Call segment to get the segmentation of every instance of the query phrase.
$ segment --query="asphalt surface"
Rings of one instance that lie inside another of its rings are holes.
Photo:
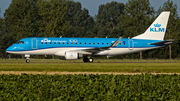
[[[10,75],[11,74],[18,75],[27,74],[31,74],[38,75],[36,74],[43,75],[73,75],[84,74],[89,75],[93,74],[94,75],[98,74],[99,75],[103,74],[112,75],[110,74],[117,75],[142,75],[146,73],[130,73],[116,72],[46,72],[32,71],[0,71],[0,75],[3,74]],[[169,75],[174,75],[175,74],[180,75],[180,73],[150,73],[148,74],[156,75],[160,74]]]
[[[95,63],[180,63],[180,62],[92,62]],[[83,62],[29,62],[32,63],[85,63]],[[25,62],[0,62],[1,63],[27,63]]]

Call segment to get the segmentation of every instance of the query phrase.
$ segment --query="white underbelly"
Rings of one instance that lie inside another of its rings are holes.
[[[108,55],[111,56],[118,55],[122,55],[127,54],[134,53],[142,51],[152,49],[156,47],[152,47],[150,48],[135,48],[131,49],[127,48],[110,48],[109,53]]]

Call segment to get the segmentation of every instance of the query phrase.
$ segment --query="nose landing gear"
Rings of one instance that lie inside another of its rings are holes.
[[[29,63],[30,61],[30,55],[25,55],[26,59],[26,63]]]
[[[26,63],[29,63],[30,61],[30,59],[26,59]]]

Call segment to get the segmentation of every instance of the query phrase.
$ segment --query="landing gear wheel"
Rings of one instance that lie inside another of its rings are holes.
[[[26,59],[26,63],[29,63],[31,61],[28,59]]]
[[[93,58],[89,58],[89,62],[92,63],[93,62]]]
[[[90,58],[84,57],[83,61],[86,63],[87,62],[93,63],[91,62],[93,62],[93,58]]]

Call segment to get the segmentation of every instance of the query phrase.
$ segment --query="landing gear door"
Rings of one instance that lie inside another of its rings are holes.
[[[37,49],[37,39],[36,38],[32,38],[31,41],[32,45],[32,49]]]
[[[133,39],[129,39],[128,42],[128,46],[129,50],[133,50],[134,48],[134,44]]]

